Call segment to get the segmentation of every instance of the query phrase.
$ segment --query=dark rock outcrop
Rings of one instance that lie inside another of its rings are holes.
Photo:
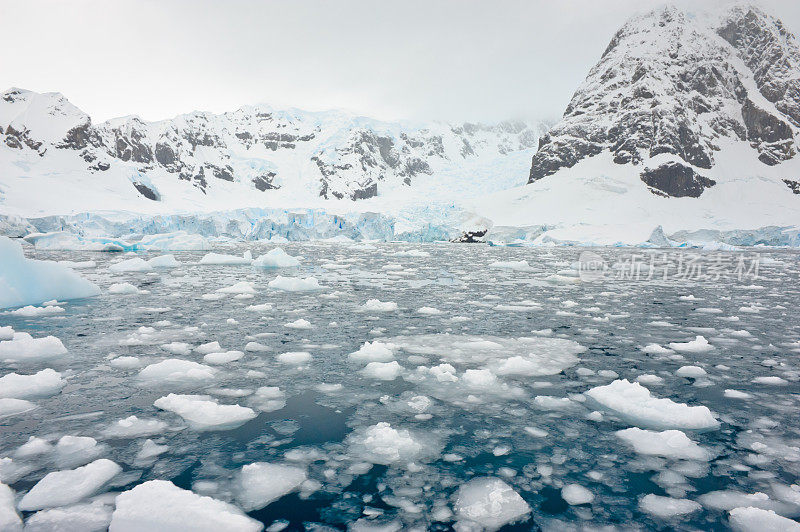
[[[653,169],[646,169],[640,173],[641,180],[647,185],[654,194],[673,197],[689,197],[696,198],[700,196],[705,189],[715,185],[715,181],[697,174],[692,168],[675,162],[670,162]]]

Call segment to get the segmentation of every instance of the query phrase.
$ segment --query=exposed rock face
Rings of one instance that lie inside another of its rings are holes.
[[[780,22],[754,8],[734,8],[716,22],[698,20],[672,6],[634,18],[623,26],[612,39],[602,57],[573,96],[561,121],[539,140],[539,148],[532,161],[529,182],[534,182],[603,152],[611,152],[615,164],[651,166],[650,158],[666,153],[672,164],[641,172],[641,177],[652,189],[671,196],[696,196],[709,186],[695,169],[711,169],[723,141],[746,141],[765,165],[776,165],[795,156],[800,115],[800,52],[793,36],[787,32]]]
[[[434,123],[421,127],[383,122],[339,112],[308,113],[296,110],[282,111],[260,106],[251,106],[220,115],[197,112],[158,122],[147,122],[135,116],[115,119],[95,125],[88,116],[57,93],[40,94],[20,89],[11,89],[0,95],[0,150],[30,150],[45,158],[61,151],[72,152],[84,162],[82,168],[89,172],[102,172],[112,168],[124,168],[137,190],[147,198],[158,199],[155,179],[145,179],[146,185],[136,176],[165,177],[188,183],[206,194],[224,181],[242,183],[258,192],[266,192],[286,186],[292,180],[302,180],[301,184],[310,194],[330,198],[358,200],[379,195],[384,185],[394,187],[411,185],[415,180],[433,178],[437,168],[456,165],[482,158],[490,159],[535,146],[543,126],[516,122],[507,122],[491,125]]]
[[[660,195],[675,197],[699,197],[705,189],[715,185],[715,181],[699,175],[690,167],[674,162],[668,162],[656,168],[643,170],[640,177],[642,181],[650,187],[651,192]]]

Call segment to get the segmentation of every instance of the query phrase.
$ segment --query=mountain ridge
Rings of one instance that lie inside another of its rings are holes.
[[[641,166],[640,175],[652,193],[675,197],[697,197],[716,183],[703,173],[714,166],[724,140],[741,141],[743,150],[756,150],[759,162],[773,167],[796,156],[799,147],[797,138],[800,130],[800,50],[792,34],[775,18],[755,7],[736,6],[715,19],[699,20],[674,6],[667,6],[633,18],[615,33],[602,56],[573,96],[560,121],[541,137],[531,165],[528,183],[555,175],[561,170],[606,151],[612,153],[614,164]],[[666,162],[656,156],[668,154]]]

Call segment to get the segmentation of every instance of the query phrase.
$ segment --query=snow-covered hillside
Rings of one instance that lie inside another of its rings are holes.
[[[150,124],[133,115],[94,125],[90,117],[58,93],[40,93],[11,88],[0,95],[0,205],[11,214],[65,214],[82,210],[122,209],[156,212],[313,204],[322,199],[354,200],[407,193],[409,188],[429,190],[440,186],[466,194],[482,181],[493,181],[492,168],[508,168],[505,160],[514,161],[513,181],[501,180],[501,187],[525,182],[517,170],[535,147],[543,126],[512,122],[489,125],[467,123],[455,125],[441,123],[419,124],[383,122],[338,111],[312,112],[273,109],[266,106],[250,106],[219,115],[197,112]],[[480,186],[482,193],[497,185]]]
[[[530,245],[561,243],[646,245],[653,240],[663,244],[665,235],[681,242],[717,241],[734,244],[800,245],[800,47],[781,22],[756,8],[739,6],[710,14],[665,7],[631,19],[613,37],[598,62],[575,93],[560,122],[548,131],[544,125],[507,122],[494,125],[384,122],[340,112],[309,112],[254,106],[219,115],[197,112],[152,124],[131,116],[97,124],[60,95],[11,89],[0,97],[0,216],[0,233],[11,235],[66,230],[84,236],[126,238],[134,235],[181,231],[228,239],[306,239],[338,237],[365,239],[426,241],[482,234],[491,242]]]

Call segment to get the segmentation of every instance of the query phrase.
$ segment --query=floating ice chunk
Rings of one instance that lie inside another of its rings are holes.
[[[167,396],[158,399],[153,403],[156,407],[176,413],[189,423],[192,428],[199,431],[212,430],[227,430],[235,428],[256,417],[256,412],[249,408],[236,405],[221,405],[209,396],[197,395],[180,395],[171,393]]]
[[[300,261],[295,257],[289,255],[281,248],[277,247],[262,255],[253,261],[253,266],[259,268],[274,268],[295,267],[300,265]]]
[[[203,361],[209,364],[224,364],[235,361],[241,359],[245,354],[241,351],[232,350],[234,351],[211,353],[207,354],[203,357]]]
[[[591,503],[594,499],[594,494],[586,488],[578,484],[569,484],[562,487],[561,494],[562,498],[570,505],[582,505]]]
[[[65,300],[96,296],[101,292],[98,287],[68,267],[53,262],[34,260],[25,258],[22,246],[5,236],[0,236],[0,309],[37,304],[54,299]]]
[[[446,363],[433,366],[427,370],[436,378],[438,382],[454,382],[458,381],[458,377],[455,375],[456,371],[455,367],[449,364]]]
[[[636,377],[636,381],[642,384],[657,385],[663,384],[664,379],[656,375],[650,374],[644,374]]]
[[[682,352],[700,353],[709,351],[713,349],[713,347],[703,336],[699,335],[693,340],[688,342],[676,343],[675,342],[668,344],[671,349],[675,351]]]
[[[248,400],[248,404],[259,411],[266,412],[271,412],[283,408],[286,404],[285,400],[286,396],[284,392],[278,387],[267,386],[263,386],[258,388],[252,396]]]
[[[122,283],[114,283],[108,288],[109,293],[114,294],[138,294],[142,292],[139,288],[132,284],[127,282]]]
[[[642,348],[642,351],[649,354],[666,354],[673,353],[672,349],[668,349],[661,346],[659,344],[651,343]]]
[[[299,467],[261,462],[244,465],[238,475],[236,499],[247,512],[262,508],[281,497],[298,489],[307,478],[305,470]]]
[[[13,328],[9,326],[0,326],[0,341],[12,340],[15,334]]]
[[[363,312],[393,312],[398,310],[398,305],[394,302],[382,302],[377,299],[371,299],[359,307],[359,310]]]
[[[730,511],[729,522],[732,529],[737,532],[800,532],[800,523],[779,515],[773,511],[752,507],[739,507]]]
[[[65,435],[59,439],[54,448],[54,460],[57,466],[62,467],[74,467],[85,464],[98,457],[106,450],[105,446],[99,444],[93,437]]]
[[[776,385],[780,386],[788,384],[788,381],[780,377],[776,376],[762,376],[754,378],[752,382],[757,384]]]
[[[417,311],[418,314],[431,316],[444,314],[441,310],[431,307],[426,306],[419,308]]]
[[[57,471],[49,473],[36,484],[19,502],[18,509],[25,511],[30,511],[53,507],[69,505],[80,501],[96,493],[123,469],[120,466],[108,459],[100,459],[75,469]]]
[[[66,383],[61,377],[61,373],[49,368],[40,371],[32,375],[22,375],[15,373],[10,373],[0,378],[0,398],[7,398],[26,399],[51,396],[57,393],[64,387]]]
[[[676,459],[707,461],[710,457],[708,452],[689,438],[682,432],[678,430],[668,430],[660,432],[639,429],[637,426],[615,432],[617,436],[632,446],[635,452],[646,455],[653,455]]]
[[[136,456],[137,462],[143,462],[154,458],[168,451],[169,447],[165,445],[159,445],[150,439],[146,439],[142,445],[142,447]]]
[[[171,342],[166,344],[160,345],[162,349],[173,354],[187,356],[191,354],[191,348],[190,344],[183,342]]]
[[[698,497],[698,501],[705,507],[717,510],[732,510],[738,507],[751,507],[774,511],[780,514],[788,513],[792,514],[796,514],[797,510],[797,506],[793,504],[787,503],[781,501],[771,500],[767,494],[760,492],[752,493],[752,494],[734,490],[720,490],[706,493]]]
[[[641,427],[661,430],[668,429],[708,429],[717,428],[719,423],[706,406],[689,406],[685,404],[673,402],[669,399],[652,397],[650,391],[637,383],[632,383],[625,379],[615,381],[607,385],[593,388],[587,391],[586,395],[604,408],[613,412],[630,423]]]
[[[43,510],[32,515],[25,522],[25,532],[46,532],[79,530],[83,532],[99,532],[107,530],[112,517],[113,507],[101,500],[90,503],[80,504]]]
[[[696,379],[704,376],[708,373],[704,369],[698,366],[690,365],[686,366],[683,366],[676,371],[675,374],[680,377],[688,378],[692,378]]]
[[[215,290],[219,293],[232,294],[255,294],[256,292],[255,288],[253,287],[252,283],[245,281],[240,281],[231,286],[222,288]]]
[[[252,263],[252,259],[244,256],[238,256],[214,253],[207,253],[199,262],[199,264],[204,265],[248,265]]]
[[[264,304],[251,305],[246,308],[246,310],[256,312],[264,312],[269,311],[273,309],[273,305],[269,303],[262,303]]]
[[[14,455],[15,458],[27,458],[48,453],[52,451],[53,447],[47,440],[31,436],[27,442],[15,450]]]
[[[121,419],[113,423],[103,431],[103,435],[108,438],[128,439],[142,437],[161,433],[169,426],[165,422],[155,419],[139,419],[136,415],[132,415],[127,418]]]
[[[501,269],[506,269],[516,271],[531,271],[534,269],[524,260],[519,261],[498,261],[490,263],[489,266],[490,268]]]
[[[178,532],[188,530],[196,532],[258,532],[264,527],[261,523],[245,515],[241,510],[230,504],[180,488],[168,481],[160,480],[150,480],[116,496],[116,506],[109,529],[110,532],[140,532],[144,530],[164,532]]]
[[[687,499],[679,499],[668,497],[659,496],[654,494],[648,494],[641,499],[639,503],[639,508],[644,512],[659,518],[668,518],[687,515],[701,510],[702,506],[697,502]]]
[[[300,319],[284,324],[284,327],[292,329],[303,330],[312,329],[313,327],[310,322],[304,319],[300,318]]]
[[[163,361],[148,365],[140,371],[138,377],[141,382],[149,386],[164,386],[169,385],[182,386],[191,386],[206,383],[214,379],[216,373],[214,369],[208,366],[192,361],[177,359],[167,359]]]
[[[278,276],[267,284],[269,287],[275,289],[284,291],[297,292],[322,290],[326,288],[319,284],[318,280],[314,277],[303,278]]]
[[[68,353],[60,339],[53,336],[49,336],[40,338],[33,338],[30,334],[17,332],[11,340],[0,341],[0,360],[15,362],[39,361],[57,358]]]
[[[567,398],[560,398],[549,396],[536,396],[533,401],[534,405],[539,408],[545,410],[569,410],[575,408],[576,403]]]
[[[15,508],[15,498],[14,491],[7,485],[0,483],[0,530],[8,532],[23,532],[22,521]]]
[[[395,352],[397,348],[394,344],[377,341],[371,342],[365,342],[358,351],[348,354],[349,358],[355,361],[378,362],[387,362],[395,359]]]
[[[39,307],[30,305],[11,311],[6,312],[11,315],[19,317],[24,317],[28,318],[50,316],[57,315],[65,312],[65,308],[55,305],[48,305]]]
[[[148,272],[153,270],[153,266],[141,258],[138,257],[126,260],[110,265],[108,269],[113,272]]]
[[[427,441],[421,436],[404,429],[395,429],[387,422],[381,422],[368,427],[357,429],[347,437],[353,455],[372,463],[388,465],[399,462],[410,462],[432,457],[438,453],[439,446],[431,441]]]
[[[401,375],[403,368],[398,362],[394,360],[390,362],[370,362],[359,372],[367,378],[386,381],[390,381],[394,380]]]
[[[724,392],[724,396],[728,398],[741,399],[748,399],[752,398],[752,395],[745,392],[740,391],[732,389],[725,389]]]
[[[168,255],[163,255],[152,258],[147,261],[150,266],[154,268],[167,268],[178,267],[181,263],[171,254],[166,254]]]
[[[26,400],[11,398],[0,398],[0,418],[2,418],[27,412],[37,408],[36,404]]]
[[[531,508],[514,489],[501,479],[492,477],[479,477],[471,480],[461,486],[457,493],[454,509],[459,521],[472,522],[487,530],[496,530],[507,524],[519,521],[530,513]]]
[[[197,353],[205,355],[214,352],[218,352],[223,351],[218,341],[212,341],[198,346],[194,349]]]
[[[491,370],[483,368],[484,369],[469,369],[465,371],[462,377],[462,381],[470,387],[473,388],[493,388],[498,386],[498,379]]]
[[[285,352],[277,355],[277,360],[282,363],[289,365],[300,365],[308,363],[312,358],[310,353],[306,352]]]
[[[261,352],[270,351],[272,348],[258,342],[252,341],[246,344],[244,349],[248,352]]]
[[[143,363],[138,357],[130,356],[121,356],[113,359],[109,361],[109,364],[114,367],[124,369],[136,369],[141,367]]]

